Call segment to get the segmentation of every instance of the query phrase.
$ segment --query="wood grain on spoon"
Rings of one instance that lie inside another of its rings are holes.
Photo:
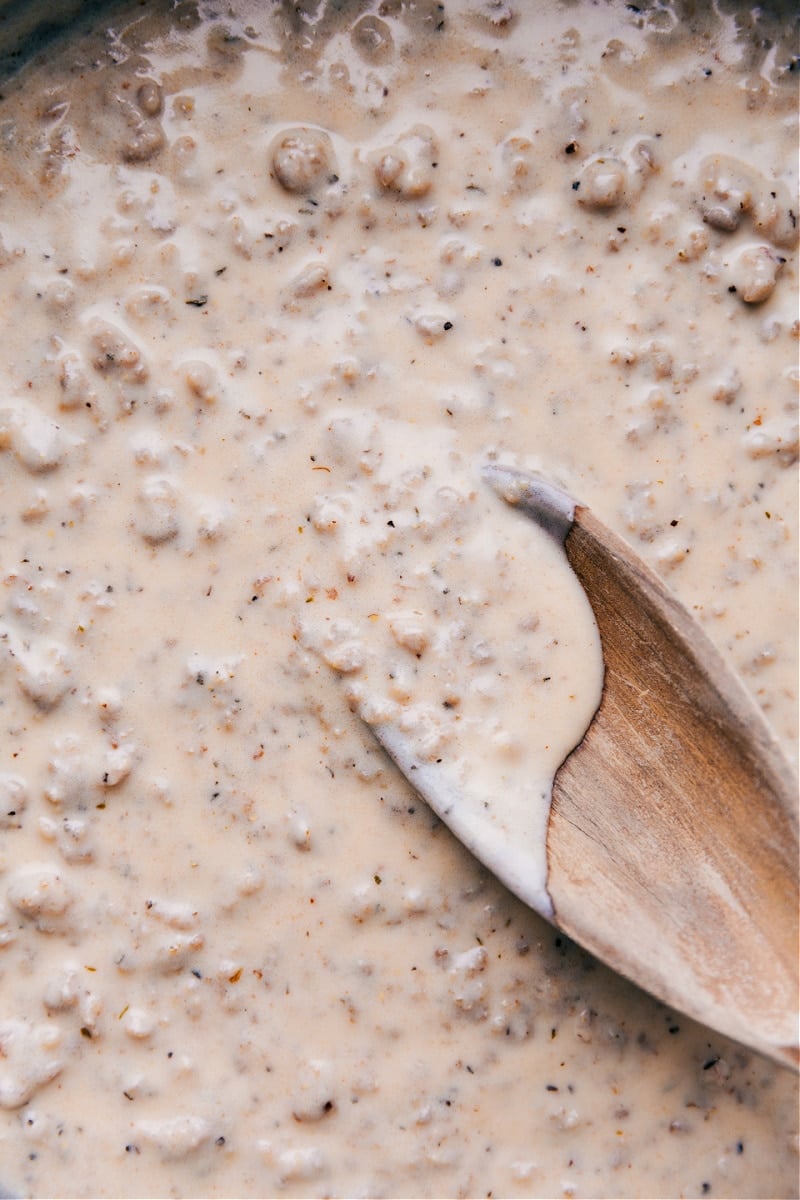
[[[798,1066],[798,889],[797,780],[761,713],[692,616],[625,543],[582,506],[575,505],[564,523],[564,495],[539,484],[527,489],[524,473],[507,473],[517,484],[504,496],[564,540],[567,556],[594,609],[603,648],[605,676],[601,705],[585,737],[556,774],[548,836],[548,886],[558,926],[586,948],[675,1008],[784,1063]]]

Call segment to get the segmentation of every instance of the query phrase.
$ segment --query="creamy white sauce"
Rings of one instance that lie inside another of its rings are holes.
[[[509,512],[489,487],[485,464],[464,461],[449,430],[434,435],[395,420],[377,423],[343,415],[330,422],[324,456],[326,470],[341,490],[318,497],[312,521],[335,545],[331,563],[321,556],[334,583],[334,605],[315,605],[299,623],[301,640],[343,677],[345,695],[409,779],[464,844],[514,892],[547,918],[554,914],[547,884],[546,838],[554,774],[583,736],[600,702],[603,675],[602,652],[593,612],[564,555],[565,514],[562,503],[560,539],[529,519]],[[339,616],[341,594],[347,594],[347,619]]]
[[[599,663],[590,612],[562,564],[542,572],[552,544],[480,479],[486,460],[540,469],[624,535],[681,596],[746,681],[790,754],[796,755],[797,126],[791,34],[761,9],[743,16],[613,4],[386,3],[370,12],[235,2],[224,10],[181,2],[169,13],[115,10],[110,26],[56,45],[3,88],[0,277],[3,354],[0,419],[0,1187],[14,1195],[797,1195],[797,1079],[662,1007],[588,958],[503,888],[436,820],[375,744],[358,715],[406,719],[420,753],[442,758],[460,796],[510,802],[492,815],[515,830],[526,867],[540,844],[542,814],[530,806],[591,713]]]

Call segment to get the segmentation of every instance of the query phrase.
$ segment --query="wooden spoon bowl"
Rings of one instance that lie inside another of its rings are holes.
[[[493,467],[486,473],[497,491],[559,538],[595,612],[606,670],[601,704],[584,738],[556,774],[548,835],[548,886],[557,925],[572,938],[674,1008],[786,1064],[798,1067],[798,783],[762,714],[693,617],[630,548],[586,509],[531,474]]]

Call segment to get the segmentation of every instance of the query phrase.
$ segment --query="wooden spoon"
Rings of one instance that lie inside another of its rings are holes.
[[[631,549],[587,510],[537,475],[492,465],[483,474],[496,491],[561,541],[594,610],[602,643],[605,671],[602,700],[586,735],[555,775],[547,838],[548,886],[555,924],[578,943],[672,1007],[784,1064],[798,1066],[798,782],[758,708],[694,619]],[[438,797],[428,777],[423,785],[395,728],[377,725],[373,731],[404,772],[446,821],[451,796]]]

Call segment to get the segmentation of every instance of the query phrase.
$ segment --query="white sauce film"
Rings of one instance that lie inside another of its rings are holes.
[[[524,873],[538,852],[549,778],[592,714],[601,667],[591,613],[551,538],[506,506],[480,474],[486,461],[536,469],[590,506],[667,580],[743,677],[791,756],[796,756],[797,602],[796,31],[765,8],[706,14],[671,6],[483,2],[217,6],[182,0],[168,10],[115,7],[97,28],[58,40],[2,89],[0,508],[0,1191],[13,1195],[797,1196],[797,1078],[663,1007],[594,962],[513,896],[459,844],[392,766],[362,723],[398,722],[429,769],[445,767],[470,821],[513,830]],[[531,902],[546,902],[533,871]]]
[[[567,562],[562,541],[525,516],[512,512],[487,484],[485,464],[463,462],[449,430],[438,436],[395,420],[368,421],[343,414],[329,424],[323,457],[332,490],[319,495],[311,521],[335,543],[335,557],[326,570],[338,572],[333,605],[312,603],[298,623],[300,640],[342,677],[344,695],[437,813],[461,839],[507,886],[544,916],[553,916],[547,885],[546,837],[554,774],[584,734],[600,702],[603,672],[599,634],[587,599]],[[348,595],[347,617],[340,616],[340,591]]]

